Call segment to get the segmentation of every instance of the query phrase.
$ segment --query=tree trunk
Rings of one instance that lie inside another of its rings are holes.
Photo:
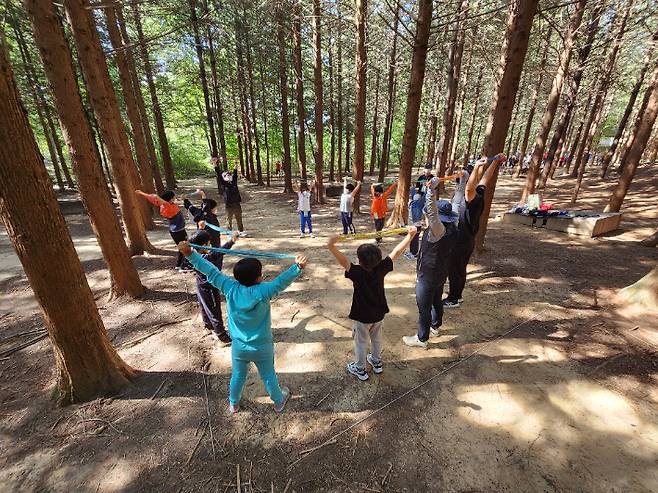
[[[69,148],[81,198],[110,273],[112,296],[128,295],[134,297],[141,295],[144,289],[141,283],[126,246],[110,195],[106,187],[100,162],[91,127],[85,113],[73,66],[73,62],[58,15],[52,2],[45,0],[27,0],[25,4],[32,23],[35,36],[35,42],[38,46],[57,110],[60,115],[64,137]]]
[[[298,162],[301,182],[307,182],[305,138],[305,115],[304,102],[303,83],[301,35],[301,0],[297,0],[294,7],[293,18],[294,56],[295,83],[297,107],[297,136]]]
[[[208,50],[211,72],[211,77],[212,91],[214,95],[215,107],[215,112],[214,114],[217,127],[217,135],[219,142],[219,152],[223,170],[228,170],[228,164],[224,124],[224,111],[221,90],[217,70],[217,64],[211,22],[206,22],[206,35],[208,46]],[[204,15],[209,15],[208,0],[203,0]]]
[[[559,161],[559,150],[563,148],[567,128],[573,115],[579,89],[592,46],[598,30],[603,6],[602,4],[597,4],[593,10],[587,30],[587,38],[585,43],[579,50],[578,64],[574,72],[570,86],[566,104],[562,111],[552,139],[550,143],[546,163],[541,177],[540,188],[545,188],[548,178],[552,177]]]
[[[365,128],[366,106],[367,72],[366,33],[367,0],[356,0],[355,14],[356,34],[355,86],[355,107],[354,128],[355,132],[354,137],[354,159],[353,163],[352,176],[355,181],[363,181],[365,162]],[[354,212],[359,213],[360,207],[361,189],[359,189],[353,200]]]
[[[608,56],[604,66],[604,72],[590,113],[590,117],[585,127],[584,135],[586,136],[580,147],[574,166],[578,168],[578,177],[571,200],[571,204],[575,204],[579,193],[586,165],[586,162],[581,163],[585,149],[591,150],[591,145],[598,125],[592,123],[596,121],[598,113],[602,113],[602,107],[606,97],[616,62],[617,57],[626,28],[626,24],[633,4],[633,0],[629,0],[626,5],[620,24],[619,28],[613,42]]]
[[[154,143],[147,112],[141,89],[141,86],[132,49],[126,49],[124,53],[126,62],[128,64],[135,101],[139,114],[143,134],[148,152],[148,158],[151,169],[151,174],[155,183],[155,190],[159,194],[163,193],[165,189],[163,184]],[[128,34],[123,14],[121,8],[116,8],[115,11],[121,35],[122,45],[130,45],[131,41]]]
[[[253,68],[249,30],[248,28],[244,28],[244,36],[247,64],[250,102],[252,125],[255,149],[256,177],[256,181],[258,185],[264,185],[262,173],[262,166],[260,152],[260,140],[258,132],[258,127],[256,109],[256,101],[255,97]],[[243,10],[244,18],[247,18],[246,11]],[[252,171],[252,180],[253,178],[253,169]]]
[[[267,107],[267,99],[262,61],[263,56],[261,54],[259,62],[259,76],[261,88],[261,100],[263,103],[263,109],[264,139],[266,154],[266,182],[267,188],[271,186],[270,168],[271,170],[270,161],[270,152],[268,132]]]
[[[162,162],[165,173],[165,177],[166,187],[171,190],[175,189],[176,185],[167,136],[165,131],[164,122],[155,84],[152,67],[149,57],[148,49],[145,42],[138,5],[138,3],[132,3],[132,9],[136,28],[138,36],[138,40],[151,100],[154,120],[157,132]]]
[[[84,74],[90,99],[97,117],[101,132],[108,151],[116,186],[119,192],[119,198],[124,224],[128,237],[130,250],[132,255],[154,250],[146,236],[138,202],[138,198],[134,192],[139,183],[136,167],[131,152],[125,127],[122,121],[117,99],[112,86],[106,61],[96,29],[91,10],[87,9],[83,0],[65,0],[65,7],[79,57],[80,65]]]
[[[231,92],[234,111],[234,116],[236,128],[236,138],[238,149],[239,168],[241,176],[245,176],[246,166],[246,157],[243,157],[243,143],[241,121],[239,114],[241,107],[239,104],[239,98],[236,98],[236,92],[240,92],[233,89]],[[232,66],[229,62],[229,79],[233,80]],[[244,153],[246,156],[246,149]]]
[[[458,149],[461,126],[466,95],[466,85],[470,79],[470,75],[472,63],[472,55],[474,50],[472,46],[468,53],[468,60],[466,66],[464,77],[464,82],[459,89],[460,95],[457,104],[454,128],[452,135],[452,141],[449,162],[450,169],[449,174],[452,174],[454,170],[456,155]]]
[[[398,0],[393,25],[393,29],[390,53],[388,64],[387,99],[387,106],[384,130],[382,140],[382,148],[379,166],[379,173],[378,180],[383,183],[388,166],[390,151],[390,143],[394,110],[396,56],[397,50],[397,28],[398,30],[400,4]]]
[[[548,98],[546,108],[540,124],[540,127],[536,137],[535,144],[526,179],[526,183],[522,193],[520,202],[524,203],[529,195],[535,192],[537,180],[547,138],[551,128],[559,102],[564,80],[568,70],[573,48],[580,26],[587,0],[578,0],[575,13],[572,15],[568,31],[565,37],[563,50],[560,59],[558,68],[553,80],[551,91]]]
[[[646,110],[638,115],[636,124],[637,130],[630,146],[623,166],[623,170],[616,187],[611,196],[605,212],[619,212],[649,139],[658,113],[658,66],[655,67],[653,74],[652,79],[646,93]]]
[[[337,167],[338,181],[343,181],[343,176],[342,170],[343,166],[343,111],[344,107],[342,83],[343,79],[342,50],[342,17],[339,3],[337,0],[335,4],[338,22],[337,31],[337,106],[337,136],[338,158]]]
[[[422,92],[425,73],[429,37],[432,19],[433,0],[419,0],[417,24],[414,42],[410,77],[405,118],[405,128],[403,136],[398,183],[394,206],[389,222],[389,225],[406,224],[408,216],[408,199],[411,180],[411,173],[415,156],[418,133],[418,119],[422,97]]]
[[[374,173],[375,166],[377,159],[377,151],[378,147],[377,143],[378,133],[378,116],[379,94],[379,72],[380,71],[376,70],[375,93],[375,102],[373,110],[372,132],[371,147],[370,165],[369,174],[371,177]]]
[[[492,105],[488,121],[483,148],[483,155],[492,156],[502,151],[505,141],[511,118],[512,111],[528,46],[528,42],[533,19],[537,8],[538,0],[514,0],[510,6],[510,10],[505,37],[501,50],[500,67],[497,79],[499,81],[492,101]],[[484,241],[498,174],[498,167],[492,177],[486,189],[484,207],[475,241],[476,248],[481,252],[484,248]]]
[[[67,166],[62,147],[52,115],[50,105],[44,101],[44,112],[46,120],[52,136],[54,147],[58,157],[58,160],[66,182],[69,189],[75,189],[75,184]]]
[[[330,158],[329,175],[328,179],[330,183],[335,181],[336,148],[335,108],[334,91],[333,55],[332,45],[330,42],[328,53],[329,90],[329,97],[330,101],[329,108],[329,123],[331,135],[330,136]]]
[[[313,0],[313,27],[314,49],[314,84],[315,104],[314,108],[315,116],[315,148],[314,152],[315,162],[315,198],[317,202],[321,204],[325,202],[323,179],[323,171],[324,167],[323,154],[324,149],[323,144],[323,136],[324,132],[323,123],[323,94],[322,71],[321,34],[320,9],[320,0]]]
[[[474,99],[471,118],[468,132],[466,149],[465,149],[463,165],[466,166],[470,158],[471,151],[472,147],[472,140],[478,108],[480,99],[481,84],[483,69],[481,65],[476,83]]]
[[[279,70],[279,80],[281,100],[282,133],[283,153],[284,187],[283,193],[293,193],[292,178],[291,153],[290,148],[290,130],[288,100],[288,73],[286,55],[286,48],[284,4],[281,0],[277,7],[277,32],[278,48]]]
[[[553,31],[550,27],[547,34],[543,52],[539,66],[537,81],[533,89],[531,101],[520,150],[520,158],[515,171],[515,178],[520,177],[523,159],[526,154],[531,130],[535,115],[539,95],[543,82],[546,70],[546,65],[550,46],[551,36]]]
[[[57,372],[57,399],[60,404],[85,401],[100,395],[115,393],[128,383],[134,372],[119,356],[111,345],[63,217],[18,95],[4,42],[0,46],[0,142],[13,144],[0,146],[0,188],[2,195],[0,202],[0,216],[42,311],[45,325],[53,347]]]
[[[652,62],[652,56],[658,43],[658,29],[654,33],[650,44],[645,55],[644,62],[637,79],[629,96],[629,100],[616,131],[613,141],[602,163],[601,177],[605,178],[608,169],[611,161],[617,150],[628,121],[632,113],[637,97],[644,82],[644,80]]]
[[[450,156],[456,105],[464,43],[465,21],[469,8],[469,4],[468,0],[462,0],[458,19],[454,27],[455,30],[448,61],[447,86],[447,90],[441,134],[437,152],[435,165],[437,169],[437,176],[444,176]]]
[[[115,59],[119,75],[120,83],[124,97],[125,105],[133,136],[133,142],[141,179],[139,188],[148,193],[154,193],[155,191],[152,169],[140,115],[135,98],[130,70],[125,54],[129,50],[124,50],[120,32],[117,26],[116,9],[108,8],[104,10],[108,32],[115,55]],[[147,229],[154,229],[155,225],[153,221],[151,208],[147,202],[143,200],[140,204],[140,210],[144,224]]]

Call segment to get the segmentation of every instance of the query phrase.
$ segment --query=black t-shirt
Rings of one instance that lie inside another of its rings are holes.
[[[375,323],[381,321],[389,310],[385,296],[384,283],[384,279],[387,274],[393,270],[393,262],[391,258],[387,256],[372,271],[368,271],[359,265],[351,264],[349,270],[345,272],[345,277],[352,280],[354,287],[354,291],[349,319],[364,323]]]
[[[466,201],[466,206],[464,210],[463,217],[460,218],[459,227],[458,225],[460,239],[471,239],[477,234],[482,213],[484,209],[484,201],[486,188],[483,184],[476,187],[476,193],[474,198],[470,201]]]

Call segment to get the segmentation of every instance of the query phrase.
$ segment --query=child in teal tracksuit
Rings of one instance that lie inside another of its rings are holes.
[[[223,274],[216,267],[190,248],[187,242],[183,241],[179,245],[179,249],[187,258],[197,271],[205,275],[209,283],[219,289],[225,295],[227,307],[228,330],[232,340],[232,372],[229,391],[229,410],[234,413],[238,412],[242,390],[246,380],[251,362],[255,364],[266,389],[275,406],[275,412],[282,412],[290,395],[290,390],[286,387],[280,387],[274,368],[274,350],[271,326],[271,309],[270,300],[289,286],[301,273],[307,262],[306,256],[297,256],[295,264],[271,281],[262,282],[262,266],[259,260],[252,258],[244,258],[236,263],[233,272],[235,280]]]

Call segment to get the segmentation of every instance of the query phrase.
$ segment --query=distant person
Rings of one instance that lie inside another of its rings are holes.
[[[186,241],[179,243],[179,249],[187,258],[198,272],[206,276],[209,283],[220,290],[226,298],[229,333],[232,339],[232,372],[229,388],[229,412],[238,413],[243,388],[248,375],[250,363],[254,363],[269,395],[274,404],[274,411],[278,413],[283,411],[291,393],[288,387],[280,387],[274,366],[274,347],[271,326],[271,300],[290,285],[301,274],[307,263],[306,257],[298,256],[292,266],[271,281],[263,282],[262,265],[257,258],[243,258],[235,264],[232,278],[225,275],[214,265],[203,258],[198,252],[194,252]]]
[[[243,224],[241,203],[242,199],[239,191],[238,182],[238,171],[237,166],[234,166],[233,172],[223,171],[217,166],[217,162],[215,159],[215,171],[218,184],[218,188],[223,194],[225,206],[227,224],[229,229],[233,230],[233,218],[236,218],[239,233],[241,237],[246,236]]]
[[[354,342],[355,361],[347,363],[347,371],[362,381],[368,380],[369,376],[366,370],[366,362],[371,365],[375,374],[380,374],[384,371],[381,357],[383,346],[383,321],[385,316],[389,311],[385,294],[384,283],[385,276],[393,270],[394,261],[404,252],[416,233],[416,228],[410,227],[406,236],[392,251],[388,256],[382,259],[382,253],[378,246],[371,243],[361,244],[357,250],[358,264],[354,264],[337,248],[338,235],[330,238],[327,245],[329,250],[345,271],[344,276],[352,281],[354,289],[349,317],[352,321],[352,335]],[[372,351],[368,354],[368,343]]]
[[[397,185],[395,181],[384,191],[383,186],[379,184],[371,186],[371,215],[374,221],[375,229],[378,232],[383,230],[385,222],[386,215],[388,211],[388,206],[387,202],[388,198]],[[379,235],[376,239],[377,243],[383,241]]]
[[[475,237],[479,229],[480,221],[484,208],[486,188],[490,185],[491,179],[496,169],[505,159],[504,155],[499,153],[487,168],[488,159],[484,157],[477,161],[474,169],[465,191],[465,207],[460,216],[456,242],[447,260],[449,284],[449,292],[443,303],[444,308],[459,307],[462,300],[462,295],[466,280],[467,267],[475,245]]]
[[[174,191],[168,190],[164,191],[160,196],[153,194],[148,194],[140,190],[136,190],[135,192],[159,208],[160,215],[168,221],[168,229],[171,237],[176,244],[180,243],[188,238],[185,228],[185,219],[180,208],[175,202],[176,195]],[[179,252],[177,258],[175,269],[181,272],[192,272],[192,269],[186,261],[183,255]]]
[[[434,175],[432,173],[433,167],[431,162],[429,162],[424,165],[424,171],[422,175],[417,179],[416,184],[416,188],[420,190],[424,196],[425,191],[426,183],[433,178]]]
[[[343,192],[340,199],[340,207],[341,221],[343,228],[343,234],[356,233],[353,223],[353,204],[354,198],[361,188],[361,182],[358,180],[356,186],[348,182],[347,177],[344,177],[344,181]]]
[[[312,192],[314,188],[314,184],[309,191],[307,183],[298,182],[297,186],[298,204],[297,209],[300,219],[300,238],[304,238],[306,235],[306,227],[308,227],[310,237],[315,237],[313,232],[312,219],[311,204]]]
[[[224,346],[231,344],[232,341],[230,336],[225,329],[222,315],[221,304],[221,298],[219,290],[211,284],[203,273],[196,271],[196,289],[197,299],[201,309],[202,318],[206,329],[211,332],[214,338]],[[220,252],[200,249],[198,251],[202,258],[209,262],[221,271],[223,264],[224,253]],[[207,231],[203,230],[198,230],[190,239],[190,243],[201,246],[211,246],[211,237]],[[225,249],[230,249],[235,243],[238,237],[238,233],[234,232],[231,239],[221,247]]]
[[[282,163],[279,161],[277,161],[275,165],[276,175],[278,177],[279,177],[282,169]]]

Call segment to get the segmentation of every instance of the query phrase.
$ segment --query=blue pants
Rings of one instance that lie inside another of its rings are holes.
[[[429,333],[430,327],[436,328],[440,327],[442,323],[443,311],[442,294],[447,275],[444,271],[438,275],[427,276],[422,273],[417,273],[416,288],[416,300],[419,313],[418,330],[417,336],[420,341],[427,341],[429,338]]]
[[[350,212],[341,212],[341,220],[343,228],[343,234],[354,233],[356,232],[353,223],[353,214]]]
[[[253,362],[256,366],[266,389],[272,401],[276,404],[280,404],[284,398],[280,388],[274,367],[274,359],[273,346],[267,347],[261,349],[248,351],[237,349],[234,342],[232,349],[232,374],[230,382],[229,395],[229,402],[234,405],[239,404],[244,385],[249,372],[250,363]]]
[[[312,233],[312,220],[311,211],[305,213],[301,211],[299,212],[300,216],[300,229],[302,233],[305,233],[305,226],[308,225],[309,233]]]

